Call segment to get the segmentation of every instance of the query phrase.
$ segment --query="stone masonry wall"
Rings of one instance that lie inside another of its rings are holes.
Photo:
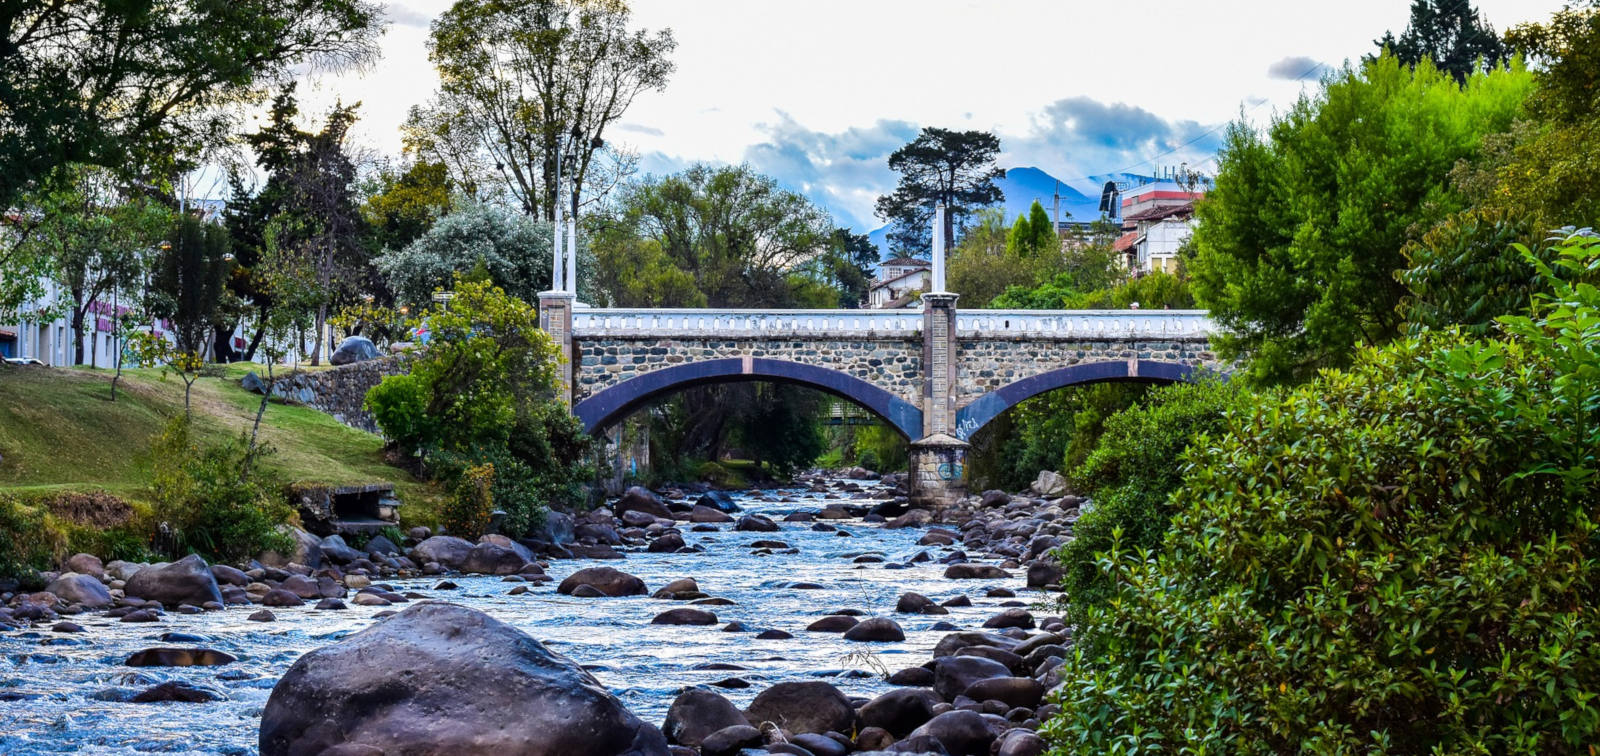
[[[960,366],[957,390],[957,406],[963,407],[985,394],[1025,378],[1077,364],[1117,360],[1138,359],[1216,368],[1221,365],[1207,343],[1183,341],[1139,342],[1121,341],[1075,341],[1025,340],[988,337],[982,340],[964,339],[960,340]]]
[[[355,428],[375,433],[379,431],[372,417],[364,407],[365,394],[386,376],[406,373],[407,369],[403,355],[393,355],[318,371],[298,371],[279,377],[275,381],[274,394],[285,397],[290,401],[330,414],[338,421]]]
[[[580,401],[602,390],[642,374],[686,362],[748,357],[782,360],[834,369],[873,384],[920,406],[922,347],[921,339],[847,340],[659,339],[597,338],[577,341],[578,378],[574,390],[574,402]]]

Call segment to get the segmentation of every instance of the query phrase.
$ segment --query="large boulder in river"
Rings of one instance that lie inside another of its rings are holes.
[[[757,514],[746,514],[736,521],[735,530],[757,532],[777,532],[781,529],[774,521],[765,516]]]
[[[703,506],[719,510],[725,513],[733,513],[741,511],[740,507],[729,494],[721,491],[708,491],[699,497],[696,502],[696,506]]]
[[[473,549],[474,544],[464,539],[451,536],[433,536],[421,542],[413,549],[414,559],[419,564],[434,562],[448,569],[459,570],[466,562]]]
[[[1040,472],[1030,487],[1033,493],[1039,496],[1047,498],[1056,498],[1066,495],[1068,491],[1067,481],[1057,472],[1045,470]]]
[[[615,516],[620,517],[630,511],[639,511],[658,518],[671,519],[673,514],[654,492],[639,486],[634,486],[627,489],[619,499],[613,509]]]
[[[283,567],[290,563],[300,564],[312,568],[320,567],[323,560],[320,538],[302,529],[283,525],[279,530],[292,537],[294,545],[292,551],[287,554],[281,554],[275,551],[266,551],[258,556],[258,560],[264,565],[275,567]]]
[[[558,585],[558,593],[570,595],[580,586],[588,585],[606,596],[613,597],[643,595],[648,592],[644,583],[640,578],[609,567],[592,567],[579,570],[571,574]]]
[[[345,365],[374,359],[380,356],[380,352],[371,340],[362,336],[350,336],[343,340],[329,358],[330,363],[336,366]]]
[[[462,572],[495,575],[508,575],[517,573],[530,561],[515,549],[491,542],[483,542],[472,547],[459,567]],[[527,551],[524,547],[522,553]]]
[[[707,736],[724,728],[738,725],[749,726],[749,721],[727,698],[703,688],[690,687],[683,690],[670,706],[662,729],[669,742],[698,748]]]
[[[197,555],[192,554],[172,563],[152,565],[139,570],[128,579],[124,587],[125,595],[159,602],[168,607],[175,607],[181,604],[201,606],[207,602],[224,603],[216,581],[206,562]]]
[[[844,694],[831,684],[819,681],[780,682],[757,695],[745,712],[746,717],[754,724],[771,722],[791,733],[804,733],[849,732],[854,727],[855,711]]]
[[[589,673],[522,632],[479,611],[447,603],[425,601],[341,641],[302,656],[275,686],[260,718],[259,749],[263,756],[335,752],[470,756],[513,753],[525,756],[665,756],[669,751],[660,730],[637,719]]]
[[[953,701],[959,695],[965,692],[974,683],[985,679],[1010,677],[1011,671],[1007,666],[991,659],[978,656],[949,656],[936,659],[935,678],[934,686],[935,692],[947,701]]]
[[[106,586],[97,578],[89,575],[69,572],[60,575],[47,586],[45,590],[59,598],[64,603],[70,605],[76,604],[91,609],[103,608],[112,604],[112,598]]]

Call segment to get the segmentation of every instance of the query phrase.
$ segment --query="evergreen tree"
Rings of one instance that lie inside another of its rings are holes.
[[[1463,0],[1413,0],[1408,28],[1397,38],[1387,31],[1382,39],[1373,41],[1380,51],[1389,50],[1403,64],[1414,67],[1424,59],[1431,60],[1437,68],[1451,74],[1459,84],[1465,84],[1469,76],[1484,67],[1504,66],[1509,60],[1511,50],[1492,27],[1482,21],[1477,10]],[[1378,55],[1367,56],[1367,61],[1375,60]]]
[[[944,230],[944,245],[947,252],[954,246],[956,231],[975,210],[1002,201],[1003,195],[994,181],[1004,176],[1004,171],[994,164],[1001,146],[998,137],[991,133],[979,131],[957,131],[925,127],[916,139],[892,153],[888,160],[889,168],[901,175],[894,193],[878,197],[875,214],[896,226],[889,236],[891,246],[901,254],[923,256],[929,252],[933,206],[942,202],[947,208]]]

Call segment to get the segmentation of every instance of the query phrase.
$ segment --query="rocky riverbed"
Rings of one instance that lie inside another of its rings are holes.
[[[543,540],[465,542],[418,532],[401,545],[377,541],[366,554],[337,541],[305,537],[297,554],[240,570],[191,561],[144,567],[75,557],[46,593],[4,596],[0,634],[0,753],[317,753],[377,753],[440,738],[431,752],[480,753],[791,753],[901,752],[1025,756],[1043,748],[1030,731],[1051,712],[1040,700],[1071,639],[1029,586],[1054,582],[1053,567],[1039,557],[1069,533],[1077,500],[987,492],[936,516],[905,507],[896,482],[816,477],[795,488],[724,496],[634,491],[605,510],[551,523]],[[1035,487],[1059,497],[1059,482],[1044,476]],[[570,730],[580,739],[551,741],[549,732]]]

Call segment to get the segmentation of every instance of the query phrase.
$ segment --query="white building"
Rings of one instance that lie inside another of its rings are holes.
[[[881,263],[879,280],[874,281],[869,290],[867,307],[874,309],[893,309],[906,307],[917,299],[917,294],[929,290],[931,274],[930,262],[908,257],[898,257]]]
[[[1127,268],[1137,274],[1159,271],[1174,274],[1178,268],[1178,251],[1194,232],[1194,203],[1204,196],[1204,192],[1185,188],[1172,181],[1161,181],[1136,188],[1123,196],[1122,203],[1123,234],[1113,244],[1114,251],[1120,253]]]

